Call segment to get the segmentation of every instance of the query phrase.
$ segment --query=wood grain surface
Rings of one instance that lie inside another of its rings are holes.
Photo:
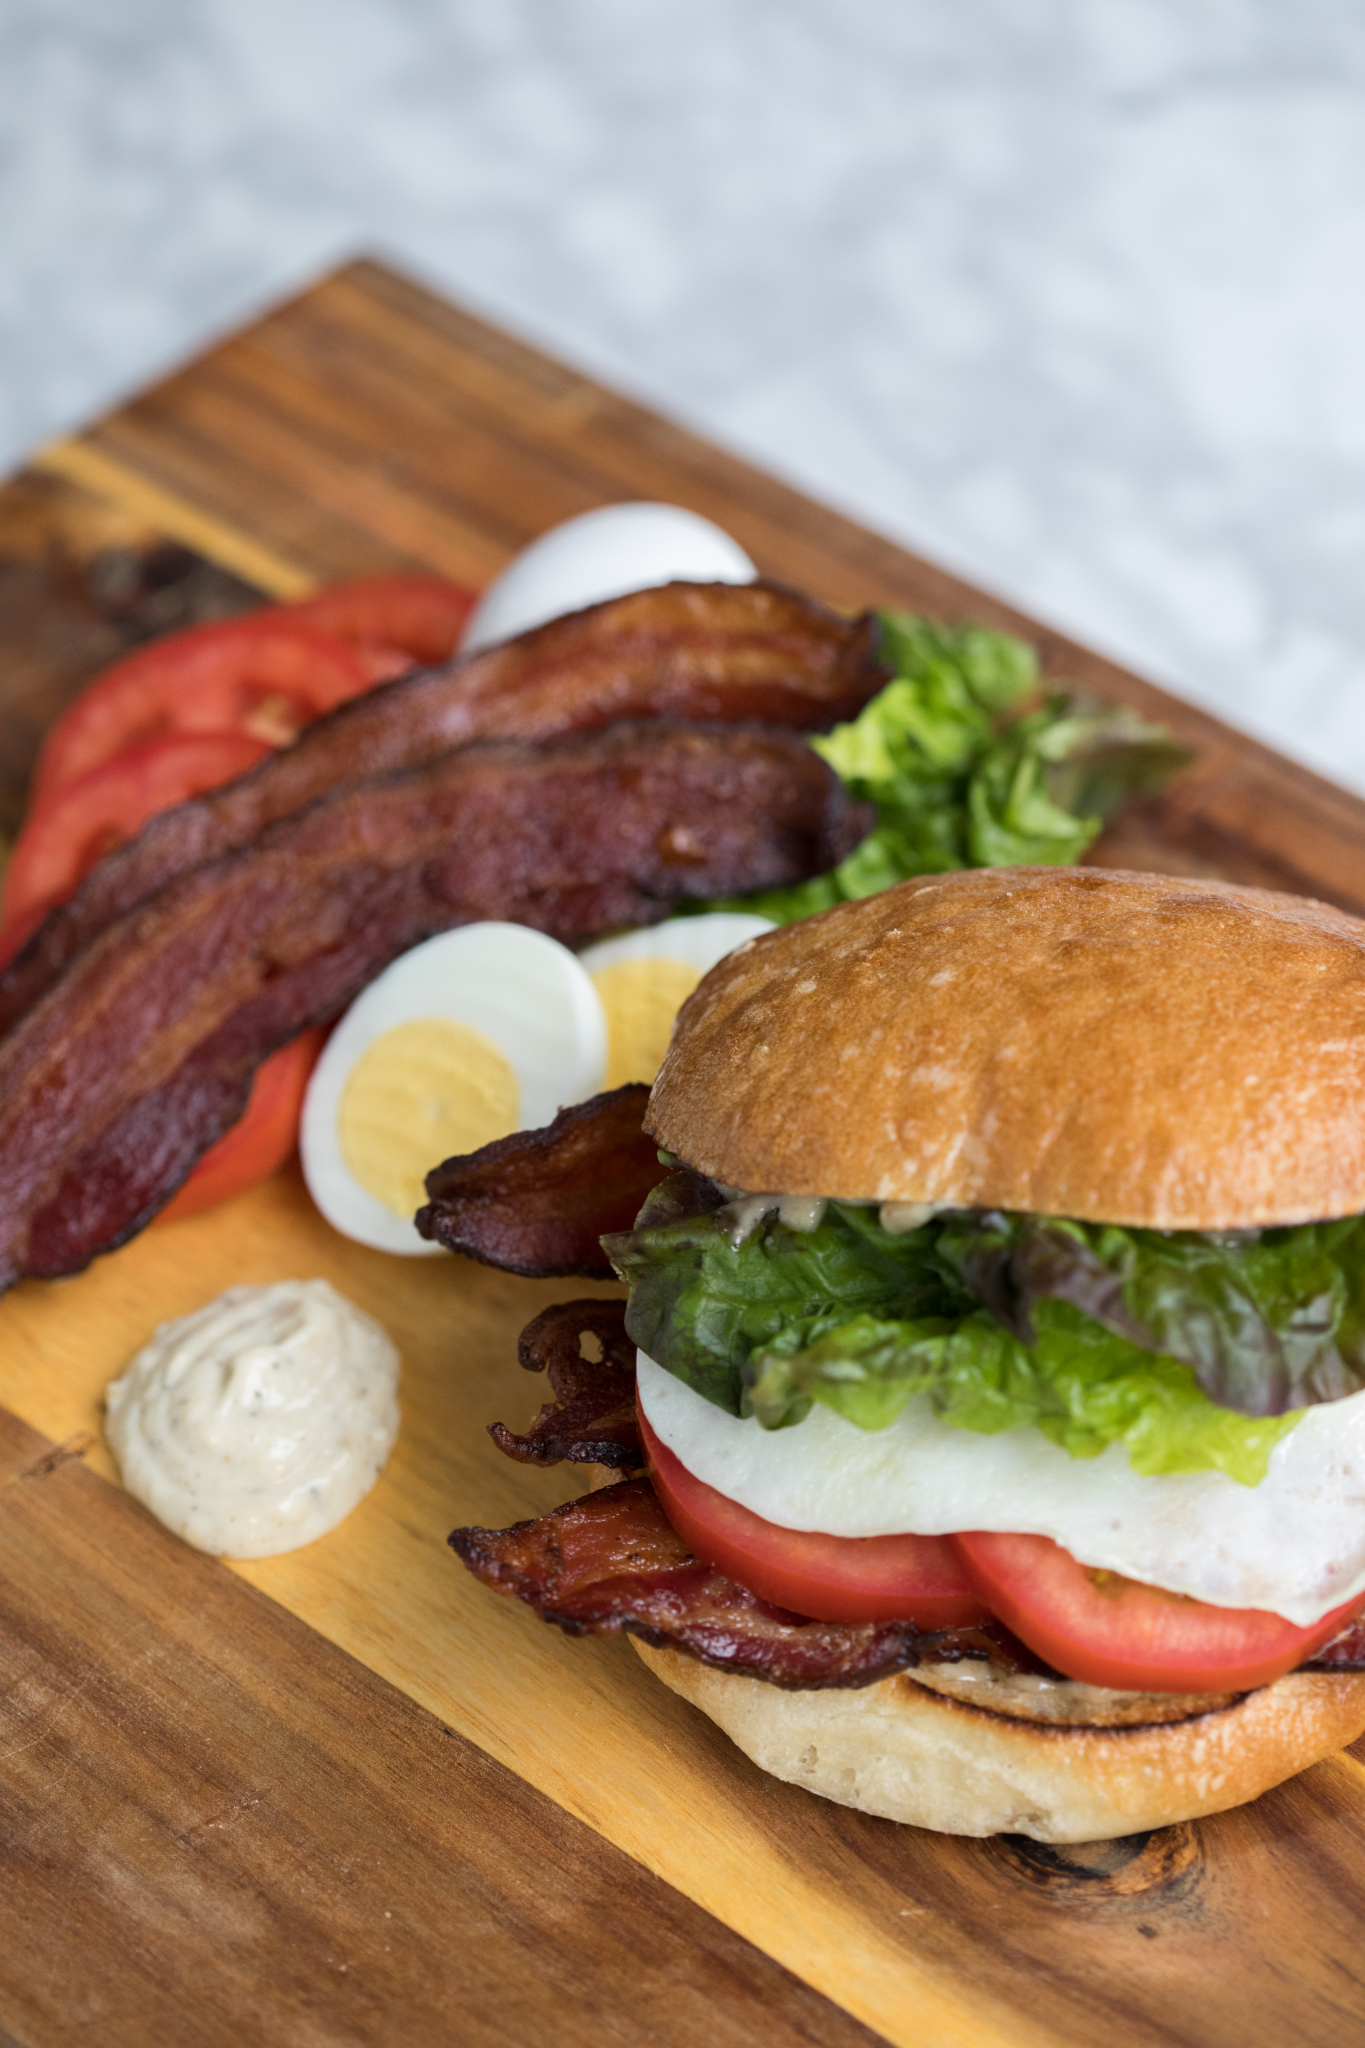
[[[269,1995],[285,2040],[479,2039],[439,2008],[466,1984],[481,1999],[504,1961],[525,1994],[508,2014],[549,2039],[577,2039],[562,2011],[613,2013],[623,2039],[729,2038],[853,2039],[851,2016],[897,2043],[1260,2044],[1353,2040],[1365,2033],[1357,1928],[1365,1890],[1365,1774],[1347,1755],[1237,1814],[1093,1850],[947,1840],[847,1812],[762,1776],[616,1644],[569,1641],[462,1575],[441,1540],[452,1523],[537,1513],[572,1487],[498,1457],[482,1425],[526,1420],[540,1396],[514,1366],[516,1331],[531,1312],[579,1286],[522,1282],[456,1261],[399,1261],[346,1244],[321,1224],[292,1170],[217,1213],[154,1229],[73,1281],[22,1286],[0,1304],[0,1401],[53,1441],[89,1438],[88,1464],[107,1474],[99,1392],[155,1324],[234,1282],[320,1272],[389,1324],[404,1356],[403,1437],[380,1486],[344,1526],[306,1551],[229,1571],[171,1544],[132,1506],[70,1462],[31,1482],[31,1445],[13,1452],[0,1517],[24,1563],[8,1629],[17,1728],[0,1767],[20,1876],[41,1967],[9,1948],[0,1965],[0,2023],[23,2042],[89,2037],[95,1967],[60,1976],[89,1892],[100,1951],[137,1957],[101,2039],[137,2039],[137,1984],[177,2011],[176,1940],[232,1950],[203,2019],[252,2038]],[[0,538],[47,518],[49,560],[97,558],[102,518],[139,560],[178,547],[184,577],[229,576],[224,603],[345,573],[423,567],[481,582],[524,540],[566,514],[622,496],[668,497],[719,519],[766,569],[836,602],[898,602],[1029,630],[1053,672],[1163,716],[1201,751],[1196,768],[1108,836],[1102,858],[1273,883],[1365,908],[1365,805],[372,264],[343,272],[76,440],[53,447],[0,496]],[[185,1839],[221,1789],[230,1837],[254,1826],[231,1802],[249,1781],[247,1731],[287,1762],[271,1780],[270,1839],[249,1872],[218,1865],[206,1890],[166,1851],[138,1754],[152,1749]],[[348,2005],[326,1972],[364,1914],[344,1884],[299,1907],[284,1839],[328,1845],[303,1862],[356,1873],[378,1857],[406,1904],[400,1961],[364,1947],[368,2004]],[[14,722],[0,686],[0,729],[20,742],[82,680],[79,654],[43,665],[82,579],[63,570],[30,613],[28,678]],[[564,1879],[545,1918],[556,1960],[539,1987],[524,1981],[540,1828]],[[109,1756],[99,1788],[65,1759],[60,1729],[84,1712],[86,1669]],[[232,1681],[177,1678],[147,1707],[144,1679],[173,1653]],[[446,1752],[461,1759],[442,1827],[419,1825]],[[147,2003],[146,2039],[229,2039],[167,2030]],[[621,1956],[658,1947],[635,1990]]]
[[[629,2044],[644,2039],[729,2048],[756,2041],[866,2048],[871,2035],[488,1757],[260,1595],[178,1542],[128,1500],[12,1417],[0,1415],[0,1786],[6,1935],[0,1971],[0,2025],[14,2042],[88,2042],[441,2044]]]

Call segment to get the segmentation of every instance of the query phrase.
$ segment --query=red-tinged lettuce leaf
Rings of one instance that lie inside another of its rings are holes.
[[[390,960],[430,934],[479,919],[509,919],[575,943],[615,927],[653,923],[681,900],[718,894],[739,874],[810,873],[861,828],[837,779],[794,732],[656,721],[622,725],[548,744],[496,743],[462,748],[427,765],[353,785],[270,828],[248,846],[190,872],[108,930],[79,957],[38,1007],[0,1043],[0,1288],[24,1274],[73,1272],[125,1238],[170,1198],[200,1155],[240,1113],[258,1063],[304,1028],[334,1018]]]
[[[960,1211],[894,1237],[881,1228],[875,1209],[831,1202],[816,1229],[797,1233],[770,1216],[736,1247],[715,1185],[681,1171],[656,1188],[633,1230],[604,1241],[619,1274],[632,1286],[626,1327],[649,1356],[728,1412],[753,1414],[766,1429],[794,1425],[819,1401],[866,1430],[885,1428],[919,1394],[945,1423],[986,1433],[1034,1425],[1073,1456],[1090,1457],[1122,1441],[1134,1471],[1151,1474],[1220,1470],[1254,1486],[1294,1416],[1247,1416],[1208,1398],[1189,1365],[1133,1341],[1065,1300],[1039,1300],[1029,1343],[1003,1324],[1011,1305],[993,1290],[1001,1265],[988,1218]]]
[[[644,1462],[635,1408],[635,1346],[625,1331],[623,1301],[590,1299],[547,1307],[525,1327],[519,1341],[519,1361],[526,1370],[547,1373],[553,1397],[527,1432],[517,1435],[500,1422],[490,1426],[489,1434],[505,1454],[521,1462],[546,1466],[565,1461],[597,1464],[624,1471],[639,1470]],[[596,1359],[584,1355],[585,1340],[599,1351]]]
[[[545,1128],[514,1133],[471,1153],[446,1160],[426,1177],[427,1202],[414,1219],[421,1235],[480,1262],[526,1276],[612,1278],[612,1267],[599,1241],[604,1234],[628,1230],[660,1174],[656,1144],[643,1133],[642,1121],[650,1090],[646,1084],[632,1083],[564,1110]]]
[[[53,986],[68,964],[108,926],[186,872],[248,843],[268,827],[345,786],[381,772],[420,766],[453,748],[486,738],[544,740],[641,717],[765,722],[805,730],[853,716],[886,680],[872,614],[846,618],[780,586],[760,581],[749,585],[676,583],[595,605],[438,669],[415,671],[346,704],[308,728],[299,740],[238,781],[167,811],[96,865],[70,903],[53,912],[0,979],[0,1032],[7,1030]]]
[[[1009,1670],[1044,1668],[993,1623],[981,1629],[924,1634],[908,1623],[837,1624],[808,1620],[774,1606],[698,1560],[668,1521],[648,1478],[621,1482],[508,1529],[461,1528],[448,1539],[465,1566],[492,1589],[523,1600],[544,1619],[575,1635],[633,1634],[656,1646],[675,1648],[718,1669],[765,1680],[787,1690],[864,1686],[917,1663],[987,1656]]]
[[[937,1236],[937,1254],[1020,1342],[1033,1344],[1041,1303],[1063,1301],[1139,1348],[1187,1364],[1210,1401],[1245,1415],[1265,1417],[1344,1397],[1365,1387],[1365,1217],[1243,1233],[1164,1232],[994,1212],[953,1217]]]

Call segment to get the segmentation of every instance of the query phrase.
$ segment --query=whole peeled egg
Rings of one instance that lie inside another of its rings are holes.
[[[466,623],[459,648],[466,653],[491,646],[576,609],[673,581],[748,583],[758,576],[754,564],[732,538],[712,522],[682,507],[656,502],[629,502],[599,507],[552,528],[520,552],[485,591]]]
[[[382,1250],[412,1255],[435,1254],[442,1249],[419,1236],[412,1217],[425,1200],[424,1176],[447,1157],[475,1150],[515,1130],[544,1126],[564,1107],[601,1089],[607,1047],[603,1009],[589,974],[573,953],[554,940],[519,924],[483,921],[440,935],[401,955],[358,997],[331,1035],[311,1077],[302,1114],[299,1151],[307,1187],[326,1219],[348,1238]]]

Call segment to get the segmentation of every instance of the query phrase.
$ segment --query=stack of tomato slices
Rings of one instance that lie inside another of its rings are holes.
[[[381,577],[338,582],[301,601],[164,636],[98,674],[48,733],[33,778],[30,811],[5,870],[0,969],[20,950],[49,911],[69,898],[98,859],[132,837],[158,812],[235,779],[335,706],[414,667],[449,659],[477,593],[435,577]],[[296,1143],[302,1097],[324,1034],[309,1031],[261,1065],[244,1116],[204,1155],[161,1219],[193,1214],[238,1193],[282,1164]]]
[[[733,1501],[689,1472],[639,1415],[639,1425],[652,1480],[668,1519],[701,1558],[772,1603],[811,1619],[835,1622],[908,1621],[927,1631],[970,1627],[994,1616],[1055,1671],[1096,1686],[1139,1692],[1238,1693],[1267,1683],[1306,1662],[1365,1605],[1359,1596],[1334,1610],[1311,1628],[1301,1628],[1268,1611],[1219,1607],[1082,1565],[1046,1536],[975,1532],[942,1537],[908,1535],[850,1538],[783,1528]]]

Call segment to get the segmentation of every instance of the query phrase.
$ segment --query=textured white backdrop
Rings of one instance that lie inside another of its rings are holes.
[[[1,0],[0,27],[0,461],[91,414],[320,268],[363,248],[386,254],[471,304],[1365,790],[1365,12],[1355,0],[444,0]]]

